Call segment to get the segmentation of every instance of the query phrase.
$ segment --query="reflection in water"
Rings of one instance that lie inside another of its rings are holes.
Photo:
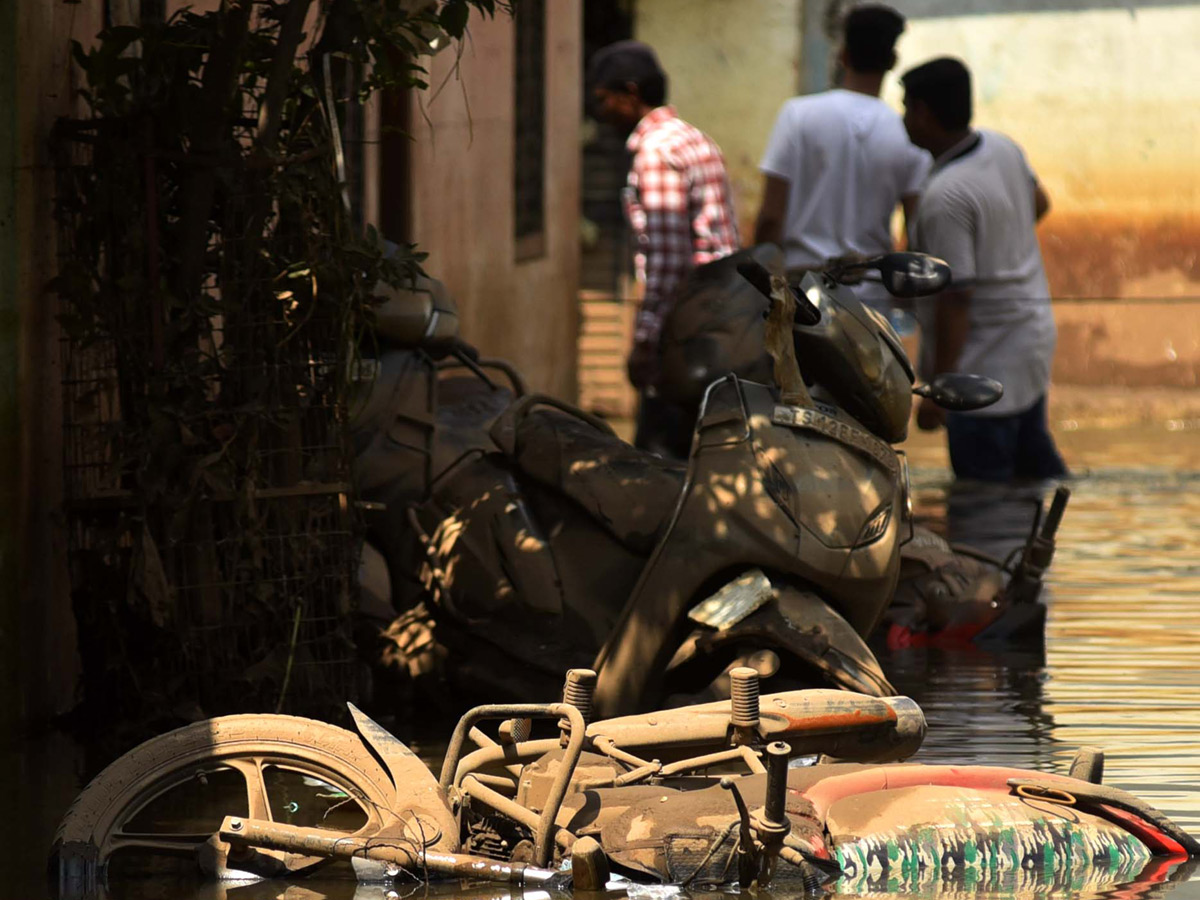
[[[818,895],[828,900],[856,897],[935,897],[939,900],[1050,900],[1152,900],[1172,892],[1196,873],[1197,863],[1168,864],[1152,862],[1135,878],[1116,885],[1099,878],[1082,876],[1071,884],[1048,888],[1047,881],[1029,873],[1014,875],[1006,881],[965,885],[958,889],[908,891],[898,884],[850,892],[842,884],[828,886]],[[244,884],[211,884],[185,896],[171,890],[142,896],[160,898],[186,896],[188,900],[570,900],[571,894],[543,889],[480,885],[357,884],[350,880],[311,879],[300,882],[269,881]],[[730,900],[736,893],[709,893],[697,890],[684,891],[670,886],[629,886],[628,900],[686,900]],[[790,896],[782,893],[759,891],[753,895],[763,900]],[[582,896],[621,898],[624,892],[610,891],[606,895],[590,894]],[[1175,895],[1178,900],[1185,900],[1182,893]],[[96,900],[116,900],[113,896]]]
[[[1062,525],[1046,598],[1049,609],[1045,646],[996,652],[973,648],[894,651],[883,663],[899,690],[919,701],[929,721],[929,735],[917,759],[924,762],[996,763],[1064,773],[1078,748],[1093,745],[1106,751],[1105,782],[1136,793],[1193,833],[1200,832],[1200,673],[1195,661],[1200,645],[1200,557],[1196,527],[1200,522],[1200,472],[1144,469],[1098,470],[1071,482],[1072,497]],[[1000,558],[1021,544],[1032,525],[1036,501],[1053,490],[947,487],[943,470],[914,468],[917,514],[930,517],[950,540],[970,543]],[[1200,880],[1194,880],[1177,896],[1200,895]],[[1195,878],[1190,867],[1171,880]],[[1131,891],[1127,896],[1156,896],[1152,893]]]

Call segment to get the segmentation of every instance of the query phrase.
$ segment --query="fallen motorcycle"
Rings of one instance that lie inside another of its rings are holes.
[[[83,900],[169,858],[210,879],[295,878],[326,874],[332,863],[348,861],[359,879],[459,879],[591,891],[637,884],[810,888],[833,880],[842,891],[971,887],[1103,887],[1200,854],[1200,844],[1159,812],[1121,790],[1101,785],[1103,754],[1082,749],[1067,776],[999,767],[907,764],[926,733],[924,715],[911,699],[822,690],[761,694],[756,671],[736,668],[731,700],[592,721],[596,672],[571,670],[560,703],[483,705],[468,712],[455,727],[437,778],[408,748],[353,706],[357,734],[324,723],[284,716],[232,716],[197,723],[148,741],[119,759],[90,783],[63,818],[52,852],[51,869],[60,899]]]
[[[382,346],[354,427],[357,492],[367,505],[370,543],[364,559],[364,593],[383,618],[402,612],[386,632],[385,656],[414,675],[435,667],[438,654],[454,654],[446,673],[463,694],[519,699],[545,695],[564,668],[592,664],[599,672],[596,706],[609,715],[659,704],[728,696],[730,669],[746,664],[793,686],[830,686],[881,696],[894,692],[864,639],[878,624],[898,585],[902,545],[914,535],[905,460],[889,445],[905,435],[914,391],[912,366],[887,322],[863,307],[839,281],[842,272],[812,273],[794,290],[782,279],[750,265],[743,273],[769,312],[762,341],[773,360],[773,384],[727,375],[712,380],[703,394],[686,467],[642,453],[616,437],[607,423],[554,398],[527,392],[518,375],[503,362],[482,360],[458,339],[453,304],[438,288],[396,294],[377,315]],[[926,256],[899,253],[862,263],[899,296],[916,296],[940,290],[949,280],[949,268]],[[952,409],[977,409],[999,398],[999,384],[970,375],[946,375],[914,390]],[[996,619],[1005,609],[989,604],[985,614]],[[447,377],[463,367],[469,377]],[[509,386],[492,382],[498,371]]]

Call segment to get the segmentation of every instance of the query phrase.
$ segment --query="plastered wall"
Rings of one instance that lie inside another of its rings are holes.
[[[568,398],[574,397],[578,314],[581,76],[581,8],[578,0],[552,0],[546,3],[546,221],[544,254],[518,262],[514,237],[513,190],[514,124],[513,115],[514,25],[507,17],[473,21],[461,58],[448,49],[434,59],[430,72],[431,92],[419,96],[412,123],[412,238],[429,256],[425,270],[444,281],[458,301],[462,335],[489,356],[504,357],[520,367],[533,388]]]
[[[639,0],[636,11],[635,37],[654,46],[669,77],[669,98],[682,117],[711,135],[723,149],[732,184],[734,201],[743,241],[750,241],[761,195],[762,177],[757,168],[769,133],[782,102],[799,92],[802,0]]]
[[[960,55],[975,72],[976,123],[1009,133],[1021,143],[1052,196],[1055,208],[1040,232],[1055,297],[1123,298],[1200,297],[1200,52],[1200,4],[1151,5],[1130,3],[1122,7],[952,15],[912,19],[905,40],[903,68],[941,54]],[[899,107],[901,91],[893,81],[885,95]],[[957,3],[955,8],[998,5]]]

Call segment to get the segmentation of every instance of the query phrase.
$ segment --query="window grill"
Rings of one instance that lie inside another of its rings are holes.
[[[545,0],[523,0],[517,5],[515,17],[515,56],[514,215],[516,254],[518,260],[540,256],[545,252],[545,115],[546,57]]]
[[[219,288],[211,277],[205,287],[207,316],[189,320],[177,309],[164,310],[156,279],[142,277],[162,260],[145,221],[118,217],[129,206],[101,201],[144,190],[146,211],[158,209],[159,178],[149,176],[138,133],[106,129],[102,119],[60,123],[55,133],[60,269],[89,278],[78,294],[96,298],[92,307],[73,302],[62,316],[64,493],[72,598],[81,635],[87,704],[110,719],[139,721],[197,706],[207,714],[276,710],[335,719],[356,695],[360,674],[350,631],[350,614],[357,598],[358,530],[351,499],[350,453],[344,427],[347,401],[335,375],[345,368],[347,348],[340,308],[299,279],[290,293],[255,269],[239,282],[233,275]],[[139,449],[159,408],[175,412],[162,426],[179,430],[177,443],[147,482]],[[223,454],[238,433],[254,435],[253,472]],[[217,238],[230,258],[252,258],[234,245],[247,238],[231,233]],[[173,352],[149,349],[165,340],[154,319],[195,338],[167,337]],[[194,486],[185,506],[163,498],[189,482]],[[223,202],[231,210],[248,195],[231,191]],[[191,406],[170,405],[170,398],[190,392]]]

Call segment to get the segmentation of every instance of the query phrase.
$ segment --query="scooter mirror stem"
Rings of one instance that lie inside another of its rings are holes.
[[[795,352],[793,333],[796,309],[796,298],[784,277],[777,275],[770,275],[770,306],[764,334],[765,348],[773,360],[774,379],[781,391],[781,404],[788,406],[810,407],[813,402],[801,375]]]

